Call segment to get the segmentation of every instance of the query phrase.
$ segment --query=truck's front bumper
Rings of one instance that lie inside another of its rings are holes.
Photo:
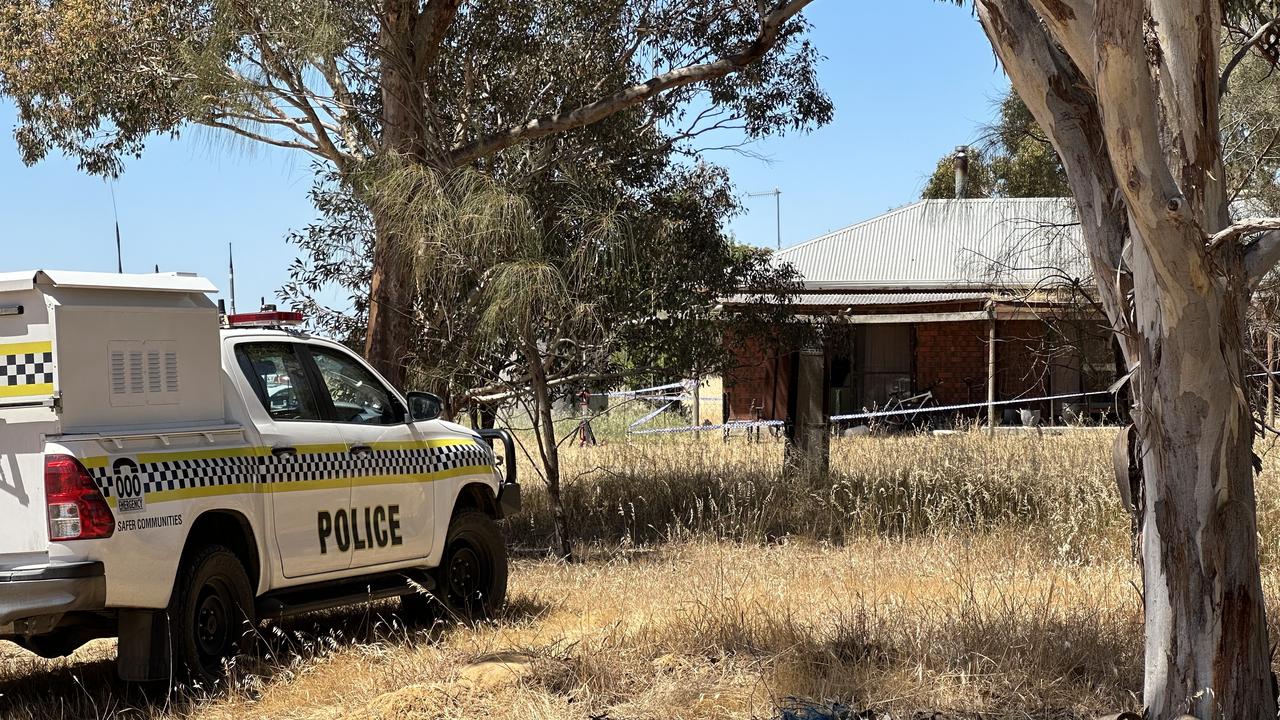
[[[105,579],[103,563],[95,561],[60,563],[0,570],[0,635],[29,635],[50,632],[66,612],[103,609],[105,602]]]

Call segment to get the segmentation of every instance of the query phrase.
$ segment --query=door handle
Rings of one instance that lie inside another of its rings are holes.
[[[367,445],[357,445],[349,447],[349,453],[355,456],[363,457],[371,455],[373,451],[372,447]]]
[[[275,458],[290,457],[295,457],[297,452],[295,447],[279,446],[271,448],[271,453]]]

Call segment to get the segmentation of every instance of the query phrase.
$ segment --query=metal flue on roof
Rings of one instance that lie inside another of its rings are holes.
[[[925,200],[827,234],[777,253],[778,259],[795,265],[810,291],[926,290],[1031,287],[1061,276],[1088,280],[1090,273],[1084,244],[1072,200],[1064,198],[1038,198],[1030,199],[989,199]]]

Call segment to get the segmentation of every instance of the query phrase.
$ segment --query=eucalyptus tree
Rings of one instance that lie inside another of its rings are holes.
[[[1246,55],[1254,47],[1275,58],[1273,3],[1208,0],[975,0],[976,15],[1017,91],[1061,158],[1080,217],[1100,295],[1130,371],[1141,472],[1142,548],[1146,642],[1144,697],[1149,718],[1174,718],[1188,711],[1200,718],[1275,718],[1276,700],[1259,567],[1252,445],[1255,429],[1245,391],[1245,318],[1251,294],[1280,257],[1280,218],[1231,219],[1219,110],[1234,62],[1223,63],[1224,25],[1246,28],[1228,58]]]
[[[157,133],[177,134],[191,124],[217,128],[249,141],[305,152],[350,183],[362,203],[367,167],[417,166],[443,175],[460,168],[489,169],[528,141],[586,128],[628,113],[637,125],[671,128],[670,142],[687,147],[706,132],[729,127],[753,137],[784,128],[806,129],[829,119],[832,106],[815,82],[816,53],[806,39],[807,25],[800,13],[812,0],[344,0],[16,0],[0,4],[0,93],[11,97],[18,107],[17,139],[25,162],[36,162],[52,150],[70,153],[90,173],[113,175]],[[367,301],[366,355],[394,382],[400,381],[422,319],[410,272],[396,258],[403,241],[381,203],[370,204],[373,235]]]
[[[1064,170],[1051,145],[1018,95],[1012,89],[1001,99],[996,120],[990,126],[983,128],[980,140],[968,148],[969,177],[966,196],[972,198],[1007,197],[1064,197],[1070,194]],[[938,161],[921,194],[923,199],[945,199],[955,197],[955,179],[954,154],[949,154]]]

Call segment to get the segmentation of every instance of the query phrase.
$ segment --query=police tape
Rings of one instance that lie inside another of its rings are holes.
[[[848,420],[942,412],[965,409],[977,409],[993,406],[1016,405],[1102,395],[1113,395],[1112,391],[1092,391],[1094,392],[1076,393],[989,402],[978,402],[940,406],[929,406],[905,409],[881,411],[866,411],[859,413],[831,416],[829,420],[835,422]]]
[[[785,421],[777,420],[761,420],[759,421],[732,421],[721,424],[712,424],[697,426],[688,426],[639,430],[628,429],[627,434],[632,435],[662,434],[703,431],[727,430],[758,427],[775,427],[785,425]],[[635,427],[634,423],[631,427]]]
[[[604,393],[607,397],[614,398],[630,398],[649,395],[647,394],[668,390],[684,388],[684,383],[681,382],[669,383],[669,384],[634,390],[624,391],[616,391]]]
[[[980,402],[939,406],[931,406],[909,409],[874,411],[832,416],[828,420],[834,422],[851,420],[945,412],[967,409],[979,409],[991,406],[1015,405],[1103,395],[1114,395],[1109,391],[1095,391],[1091,392],[1063,394],[1047,396],[998,401],[992,403]],[[773,427],[785,425],[784,420],[733,421],[717,425],[686,426],[640,430],[632,429],[651,420],[668,407],[668,405],[640,419],[628,427],[627,434],[633,435],[684,433],[688,432],[759,427]]]
[[[675,404],[675,400],[663,406],[658,408],[635,421],[628,426],[628,433],[633,428],[645,424]]]

